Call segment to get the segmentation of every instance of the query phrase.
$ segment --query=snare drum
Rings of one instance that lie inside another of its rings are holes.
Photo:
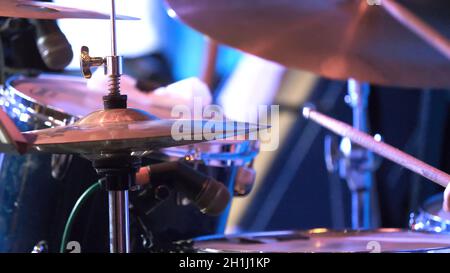
[[[81,77],[51,74],[42,74],[37,77],[14,76],[8,79],[1,94],[5,106],[11,106],[17,108],[14,113],[21,113],[21,120],[29,120],[33,125],[37,122],[48,127],[64,125],[95,111],[103,108],[103,97],[107,91],[96,91],[87,89],[87,80]],[[169,118],[170,111],[166,109],[157,107],[130,96],[128,98],[128,106],[134,108],[150,111],[154,115],[160,118]]]
[[[415,231],[435,233],[450,234],[450,213],[446,212],[442,209],[443,199],[443,194],[438,194],[429,198],[419,210],[417,213],[412,213],[410,219],[410,228]]]
[[[325,229],[314,229],[306,231],[282,231],[253,233],[225,236],[207,236],[198,238],[192,241],[194,251],[199,252],[215,253],[222,252],[265,252],[310,253],[323,252],[327,253],[350,252],[425,252],[429,253],[438,252],[450,253],[450,237],[445,235],[437,234],[429,234],[397,229],[379,229],[371,231],[333,231]]]

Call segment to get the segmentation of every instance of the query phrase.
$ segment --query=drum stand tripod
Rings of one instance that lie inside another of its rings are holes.
[[[351,192],[351,219],[352,229],[367,229],[374,228],[378,225],[377,220],[378,215],[373,194],[374,185],[373,172],[376,167],[374,155],[368,150],[356,145],[353,145],[348,138],[343,138],[340,143],[338,148],[333,148],[333,143],[326,140],[325,159],[326,157],[327,167],[329,171],[338,171],[341,178],[345,179]],[[369,85],[350,79],[348,82],[348,93],[344,100],[352,107],[353,127],[363,132],[368,132],[367,111],[368,99],[370,92]]]

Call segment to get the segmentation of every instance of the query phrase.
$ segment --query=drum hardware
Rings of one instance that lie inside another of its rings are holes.
[[[82,74],[85,78],[90,79],[92,76],[91,67],[97,67],[102,66],[109,67],[107,66],[111,67],[114,65],[111,63],[107,64],[107,58],[97,57],[91,57],[89,54],[89,49],[87,46],[83,46],[81,49],[80,65],[82,70]],[[121,71],[117,74],[121,74],[122,60],[120,57],[118,60],[120,62],[115,62],[115,65],[118,66],[118,70]]]
[[[140,158],[127,155],[122,156],[118,155],[113,155],[108,158],[94,160],[93,165],[99,175],[105,178],[104,187],[108,191],[109,209],[109,216],[110,222],[109,226],[110,232],[110,253],[130,253],[129,214],[129,206],[128,191],[131,185],[135,184],[136,173],[141,163]]]
[[[174,191],[173,186],[169,185],[166,180],[154,180],[151,184],[143,185],[139,185],[143,188],[140,192],[136,192],[137,195],[134,202],[131,207],[133,207],[135,211],[137,211],[139,215],[150,215],[153,211],[156,208],[163,202],[167,200],[172,193],[173,195]],[[137,175],[136,183],[142,183],[141,181],[142,177],[140,176],[144,168],[141,168]]]
[[[46,253],[48,250],[48,246],[46,241],[41,241],[39,242],[34,246],[32,252],[30,253]]]
[[[222,140],[212,141],[195,145],[165,148],[161,150],[172,159],[182,159],[196,163],[201,162],[207,165],[222,167],[229,166],[233,164],[237,166],[245,166],[250,164],[259,152],[259,141]]]
[[[144,249],[151,250],[154,245],[154,237],[152,233],[147,227],[142,219],[140,214],[138,213],[140,212],[135,211],[135,207],[131,203],[130,210],[130,214],[133,215],[139,231],[139,236],[142,242],[142,247],[143,245]]]
[[[352,229],[370,229],[378,226],[377,221],[378,210],[374,206],[374,200],[373,187],[375,187],[372,174],[376,169],[376,164],[374,155],[369,151],[357,145],[353,145],[348,138],[343,138],[339,145],[332,143],[333,139],[329,135],[325,139],[325,160],[328,171],[332,172],[337,171],[341,178],[345,179],[352,195],[351,214]],[[345,99],[352,109],[353,113],[353,127],[363,132],[367,132],[369,128],[367,118],[367,106],[370,92],[369,85],[350,79],[348,82],[348,94]]]
[[[420,175],[441,186],[446,187],[450,182],[450,175],[429,165],[424,162],[413,157],[387,144],[376,140],[371,136],[354,128],[347,124],[320,113],[319,112],[308,107],[303,107],[303,114],[304,117],[313,121],[339,135],[348,138],[355,143],[377,154],[382,157],[390,160]]]
[[[113,154],[107,157],[93,160],[93,165],[98,174],[105,177],[105,187],[108,192],[109,208],[110,253],[130,253],[129,215],[129,208],[128,191],[131,185],[135,184],[136,174],[141,163],[140,158],[130,155]],[[111,12],[110,16],[111,28],[111,55],[103,59],[97,58],[91,58],[87,47],[81,48],[81,57],[80,61],[83,77],[90,78],[92,74],[90,70],[90,66],[96,66],[105,65],[105,74],[110,77],[110,87],[109,94],[103,98],[105,110],[127,108],[127,95],[120,95],[120,76],[122,73],[122,58],[117,55],[116,32],[116,19],[115,0],[111,0]]]

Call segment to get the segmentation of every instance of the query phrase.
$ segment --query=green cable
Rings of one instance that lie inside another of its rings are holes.
[[[100,180],[89,187],[79,198],[73,208],[71,212],[65,225],[60,247],[60,253],[64,253],[65,251],[65,247],[66,247],[74,220],[82,206],[89,197],[97,190],[101,188],[101,184]]]

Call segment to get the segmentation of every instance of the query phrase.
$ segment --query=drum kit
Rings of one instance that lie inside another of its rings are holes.
[[[250,134],[269,127],[227,120],[177,120],[160,118],[169,116],[168,109],[155,109],[151,114],[139,109],[148,107],[131,99],[129,105],[126,95],[121,94],[120,79],[122,72],[122,58],[117,55],[116,38],[116,19],[134,19],[115,15],[115,1],[112,0],[110,17],[100,13],[80,10],[53,4],[29,1],[1,1],[7,9],[0,15],[38,19],[77,18],[111,18],[111,57],[90,57],[88,47],[83,47],[81,53],[81,68],[85,78],[91,78],[91,67],[98,66],[104,67],[105,73],[109,78],[109,92],[105,92],[104,96],[92,94],[86,89],[86,82],[76,77],[52,75],[41,75],[37,77],[15,76],[6,81],[1,102],[4,110],[1,114],[2,152],[8,152],[4,161],[20,164],[20,169],[2,168],[6,172],[19,171],[11,179],[4,173],[5,196],[13,200],[13,204],[4,206],[2,227],[6,240],[2,250],[20,251],[30,235],[37,232],[22,226],[28,222],[20,219],[32,217],[26,211],[31,209],[34,202],[40,210],[40,196],[25,200],[38,192],[30,190],[23,180],[37,178],[42,169],[30,168],[26,165],[46,161],[42,155],[80,155],[91,162],[102,180],[102,185],[108,192],[109,204],[110,252],[130,253],[129,189],[136,185],[136,174],[142,165],[143,158],[154,152],[151,157],[164,147],[168,150],[159,152],[184,163],[177,165],[151,165],[152,182],[159,172],[168,177],[174,172],[180,175],[174,179],[186,180],[178,189],[207,214],[218,214],[227,206],[229,199],[228,189],[210,175],[205,175],[191,166],[194,161],[206,168],[217,166],[221,169],[232,169],[235,173],[240,167],[244,168],[255,155],[254,146],[245,140]],[[233,140],[235,136],[244,136],[243,141]],[[207,141],[213,141],[200,147],[195,144]],[[226,178],[223,170],[219,177]],[[155,184],[151,187],[161,191]],[[234,182],[234,175],[228,178]],[[49,228],[38,224],[39,228]],[[238,189],[242,192],[243,183]],[[98,110],[103,105],[104,110]],[[1,200],[6,203],[11,200]],[[222,144],[221,139],[226,139]]]
[[[420,213],[411,216],[411,230],[374,229],[371,200],[373,161],[373,152],[395,162],[444,187],[450,182],[449,175],[367,134],[368,129],[366,109],[371,84],[427,88],[450,88],[450,49],[448,21],[449,4],[444,0],[435,0],[430,4],[420,0],[344,1],[290,0],[286,1],[200,0],[166,0],[179,19],[216,41],[290,67],[305,69],[333,79],[348,80],[348,101],[353,111],[353,127],[320,113],[310,106],[303,109],[303,116],[344,137],[341,142],[354,143],[348,151],[329,154],[330,163],[343,162],[343,172],[352,193],[352,230],[334,231],[321,228],[307,231],[266,232],[224,236],[207,236],[186,240],[200,235],[223,232],[223,220],[215,218],[202,218],[200,211],[216,215],[225,209],[230,199],[229,190],[237,196],[249,193],[255,176],[250,164],[258,153],[258,142],[247,139],[249,135],[270,127],[227,120],[172,120],[166,109],[145,105],[138,99],[121,94],[122,57],[117,54],[116,37],[116,19],[132,20],[137,18],[116,15],[115,0],[111,0],[111,14],[105,14],[37,1],[1,0],[0,16],[39,19],[85,18],[111,19],[111,56],[91,58],[88,47],[81,48],[81,68],[84,78],[91,78],[91,67],[102,67],[109,80],[108,93],[91,93],[86,87],[86,80],[72,76],[45,74],[34,77],[15,75],[6,80],[0,94],[0,120],[2,163],[0,175],[0,233],[4,239],[0,243],[0,251],[28,251],[41,252],[45,248],[41,240],[50,240],[60,225],[56,218],[65,193],[51,181],[60,179],[72,186],[80,181],[72,180],[100,178],[102,188],[108,192],[109,250],[113,253],[126,253],[135,249],[134,237],[140,237],[149,248],[169,236],[172,250],[204,252],[448,252],[450,239],[447,233],[448,215],[441,211],[441,200],[427,204]],[[193,130],[177,131],[177,140],[173,136],[173,129],[181,121]],[[187,202],[197,206],[181,209],[174,205]],[[203,129],[212,122],[217,130],[208,132]],[[96,173],[80,170],[92,164]],[[74,161],[80,163],[77,170],[69,170]],[[159,225],[163,221],[174,224],[171,228]],[[239,135],[244,136],[243,140],[231,139]],[[146,222],[142,219],[150,215],[154,217]],[[103,211],[101,204],[92,210]],[[196,233],[193,226],[202,230],[202,234]],[[161,231],[170,229],[171,236]],[[29,184],[32,179],[40,184]],[[171,203],[161,204],[171,198]]]

